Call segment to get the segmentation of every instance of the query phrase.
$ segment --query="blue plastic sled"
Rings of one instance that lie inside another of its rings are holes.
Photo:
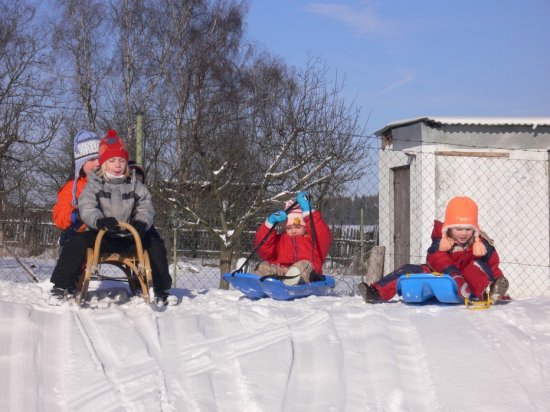
[[[317,296],[323,296],[327,294],[331,288],[335,288],[335,280],[333,277],[326,275],[324,281],[318,281],[307,284],[292,286],[285,285],[282,281],[271,278],[267,278],[260,282],[260,276],[247,273],[227,273],[223,275],[224,280],[228,281],[234,288],[242,292],[246,296],[251,299],[258,299],[268,297],[277,300],[291,300],[314,295]]]
[[[397,292],[402,298],[405,303],[421,303],[433,299],[443,303],[463,303],[463,299],[458,294],[457,285],[450,275],[442,274],[419,273],[417,274],[406,274],[401,276],[397,282]]]

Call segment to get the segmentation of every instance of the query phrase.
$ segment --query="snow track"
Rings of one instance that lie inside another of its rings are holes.
[[[238,292],[213,290],[206,293],[183,292],[179,304],[159,314],[138,299],[104,305],[94,309],[66,304],[56,308],[46,305],[47,289],[41,285],[4,284],[0,291],[0,370],[8,377],[0,386],[0,410],[43,411],[284,411],[297,410],[342,411],[384,411],[511,410],[534,411],[545,410],[550,402],[550,307],[545,299],[518,300],[483,311],[466,310],[463,306],[387,304],[365,305],[361,298],[312,297],[292,302],[243,299]]]

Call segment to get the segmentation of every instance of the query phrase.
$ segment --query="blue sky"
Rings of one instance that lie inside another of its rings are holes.
[[[343,1],[281,0],[251,0],[247,21],[247,36],[294,67],[304,67],[309,57],[319,57],[328,65],[330,81],[345,76],[346,84],[343,95],[361,107],[363,121],[367,123],[367,132],[372,133],[393,121],[421,116],[550,116],[550,0],[353,0]]]

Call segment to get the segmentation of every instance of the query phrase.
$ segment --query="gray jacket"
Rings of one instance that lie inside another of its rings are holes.
[[[134,220],[138,220],[147,224],[148,230],[153,224],[155,214],[151,196],[145,185],[138,181],[125,177],[114,179],[107,181],[93,173],[88,176],[88,181],[83,190],[78,200],[78,206],[80,217],[84,223],[93,229],[97,229],[97,220],[104,217],[115,217],[117,220],[129,223]]]

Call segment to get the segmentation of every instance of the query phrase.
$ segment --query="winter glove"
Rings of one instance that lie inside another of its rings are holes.
[[[131,222],[130,223],[136,230],[141,238],[143,239],[147,231],[147,224],[141,221],[137,220]]]
[[[102,217],[104,218],[99,218],[96,222],[97,229],[100,230],[105,229],[112,232],[120,230],[117,219],[113,217]]]
[[[308,196],[307,192],[302,191],[297,194],[297,195],[296,199],[303,213],[307,212],[311,212],[311,207],[309,195]]]
[[[287,219],[287,215],[285,211],[282,210],[275,212],[272,214],[267,218],[267,222],[272,226],[277,223],[283,222]]]

